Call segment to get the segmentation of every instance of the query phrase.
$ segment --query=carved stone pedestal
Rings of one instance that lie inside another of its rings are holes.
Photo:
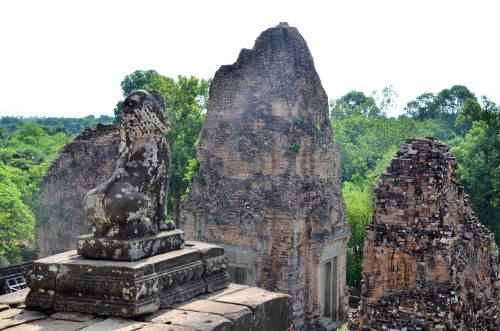
[[[164,231],[156,235],[137,237],[129,239],[97,237],[91,234],[77,237],[77,253],[84,256],[96,259],[112,260],[117,261],[135,261],[143,258],[165,253],[184,248],[184,244],[185,240],[183,231],[179,230],[172,230],[168,231]]]
[[[26,307],[60,311],[75,311],[103,315],[129,317],[142,315],[154,312],[160,308],[166,308],[177,302],[181,302],[203,293],[212,292],[227,287],[231,281],[226,271],[228,259],[222,247],[196,242],[187,242],[185,248],[131,262],[119,261],[97,260],[90,259],[71,251],[63,253],[35,261],[33,271],[28,277],[28,284],[31,290],[26,299]]]

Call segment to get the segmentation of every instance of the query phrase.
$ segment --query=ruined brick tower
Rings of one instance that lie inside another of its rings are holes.
[[[37,218],[38,223],[35,232],[37,249],[39,257],[45,257],[76,248],[76,236],[91,232],[92,226],[83,213],[82,202],[87,191],[101,183],[112,174],[115,168],[120,137],[116,125],[106,125],[98,124],[96,129],[86,128],[84,132],[64,147],[59,156],[51,165],[41,187],[41,203]]]
[[[230,260],[230,271],[234,282],[256,285],[266,289],[288,293],[293,296],[295,319],[299,328],[310,329],[322,328],[322,324],[346,319],[345,290],[345,251],[349,233],[341,188],[338,146],[333,142],[328,109],[328,99],[315,69],[313,59],[305,41],[296,28],[282,22],[277,27],[266,30],[258,38],[253,49],[243,49],[236,63],[220,67],[211,85],[209,103],[198,149],[199,171],[182,206],[181,217],[182,226],[189,239],[219,244],[225,248]]]
[[[361,305],[355,329],[370,330],[388,329],[429,330],[445,329],[454,330],[500,330],[500,313],[499,309],[500,287],[497,271],[498,251],[491,233],[477,221],[467,195],[459,184],[456,173],[457,164],[448,147],[431,138],[425,139],[409,139],[404,147],[397,152],[386,172],[382,174],[375,190],[375,202],[373,220],[368,229],[364,252],[365,259]]]

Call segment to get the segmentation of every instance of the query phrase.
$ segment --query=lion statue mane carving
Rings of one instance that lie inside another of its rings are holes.
[[[102,184],[88,192],[84,199],[84,208],[86,216],[94,223],[94,237],[106,237],[129,238],[156,234],[162,230],[171,230],[175,228],[166,218],[166,202],[170,172],[170,157],[166,142],[164,137],[170,128],[166,113],[163,95],[158,90],[136,90],[129,94],[124,102],[120,127],[121,141],[116,169],[111,178]]]

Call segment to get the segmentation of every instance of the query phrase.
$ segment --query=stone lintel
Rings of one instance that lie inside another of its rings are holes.
[[[252,310],[254,317],[253,330],[285,330],[289,328],[292,323],[291,317],[292,315],[292,304],[291,297],[285,294],[267,291],[263,289],[255,287],[251,287],[223,296],[219,297],[214,301],[245,306]]]
[[[134,261],[160,254],[166,253],[184,248],[185,242],[184,232],[180,230],[172,230],[168,231],[164,231],[155,235],[139,237],[127,239],[104,237],[96,237],[92,234],[79,236],[77,239],[77,250],[78,254],[91,258],[98,259],[118,261]]]

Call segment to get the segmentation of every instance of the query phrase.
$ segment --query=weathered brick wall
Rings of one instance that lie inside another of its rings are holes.
[[[327,96],[322,86],[306,42],[297,30],[284,23],[263,32],[256,41],[254,48],[242,50],[236,63],[220,67],[210,88],[210,101],[200,140],[198,154],[200,169],[182,206],[181,221],[188,238],[199,241],[251,247],[253,254],[253,270],[254,284],[266,289],[288,293],[293,297],[295,318],[300,328],[309,329],[321,328],[321,268],[324,258],[332,252],[338,253],[340,305],[340,319],[346,319],[345,282],[345,247],[349,232],[341,189],[338,146],[333,142],[329,117]]]
[[[96,129],[87,129],[65,147],[49,169],[41,188],[41,207],[37,217],[37,226],[35,230],[36,246],[39,257],[45,257],[76,248],[76,236],[92,232],[92,223],[83,215],[83,199],[86,193],[109,178],[115,169],[120,139],[116,125],[98,125]]]
[[[416,330],[456,329],[465,330],[491,330],[500,328],[500,313],[499,309],[500,287],[497,271],[498,251],[491,233],[477,221],[467,195],[459,184],[456,173],[457,164],[448,147],[431,138],[425,139],[409,139],[404,147],[397,152],[386,172],[382,174],[375,190],[375,202],[373,220],[368,229],[364,252],[365,259],[361,305],[355,329],[369,330],[386,328]]]

